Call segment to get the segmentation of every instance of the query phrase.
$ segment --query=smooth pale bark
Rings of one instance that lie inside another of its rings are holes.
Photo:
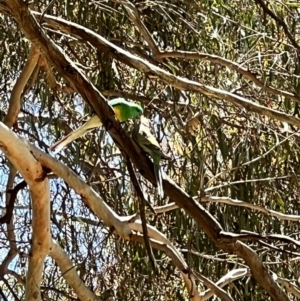
[[[122,220],[120,216],[111,209],[104,201],[100,196],[100,195],[81,179],[78,175],[63,164],[58,160],[43,152],[32,145],[30,145],[31,151],[34,155],[43,165],[51,170],[55,174],[60,177],[74,189],[76,193],[80,195],[82,199],[88,206],[98,217],[102,219],[107,226],[112,227],[119,236],[125,239],[130,239],[131,230],[127,224],[127,222]]]
[[[10,99],[8,112],[4,119],[4,122],[10,129],[16,120],[21,108],[22,98],[22,94],[29,79],[37,65],[40,54],[39,49],[32,47],[27,61],[26,61],[25,65],[22,70],[21,74],[18,78],[13,88]]]
[[[20,139],[16,134],[9,130],[7,126],[0,122],[0,148],[9,160],[21,174],[29,186],[32,205],[32,239],[31,250],[29,256],[29,263],[26,281],[26,288],[25,301],[33,300],[36,301],[41,299],[40,289],[44,260],[49,251],[50,245],[50,195],[49,182],[43,169],[39,161],[33,156],[25,142]]]
[[[84,283],[80,278],[77,273],[76,268],[68,256],[58,244],[54,240],[51,247],[50,256],[55,260],[59,267],[61,271],[64,278],[70,286],[74,291],[78,298],[82,301],[99,301],[98,297],[87,287],[86,287]]]

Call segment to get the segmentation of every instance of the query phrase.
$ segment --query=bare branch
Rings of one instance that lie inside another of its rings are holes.
[[[149,47],[152,51],[153,56],[156,58],[159,54],[160,52],[155,42],[150,33],[140,18],[138,11],[134,5],[130,2],[126,0],[124,1],[115,1],[122,4],[126,10],[130,17],[130,18],[138,29],[148,44]]]
[[[111,43],[101,36],[90,30],[75,23],[65,21],[63,19],[45,15],[44,18],[49,26],[63,31],[63,32],[78,36],[84,41],[88,41],[98,49],[110,53],[113,57],[126,64],[150,76],[154,76],[166,83],[180,90],[187,90],[200,93],[210,98],[215,98],[228,101],[233,104],[259,114],[264,115],[279,121],[286,122],[295,126],[300,127],[300,119],[293,116],[261,105],[253,102],[241,96],[233,94],[233,93],[210,86],[184,78],[172,74],[150,63],[145,60],[133,55],[117,46]],[[34,15],[39,15],[39,13],[33,12]]]
[[[218,203],[222,203],[230,205],[243,207],[252,209],[257,211],[262,212],[268,215],[277,217],[278,218],[283,220],[287,220],[291,221],[298,222],[300,221],[300,216],[298,215],[294,215],[284,214],[280,212],[276,212],[276,211],[247,202],[246,202],[239,200],[235,200],[228,197],[207,196],[197,199],[202,203],[211,202]]]
[[[24,181],[23,181],[18,184],[12,189],[8,189],[7,192],[7,196],[9,193],[9,197],[6,198],[9,200],[9,201],[6,206],[6,211],[4,215],[0,219],[0,224],[5,223],[6,223],[10,224],[12,219],[13,213],[14,208],[17,195],[20,190],[26,187],[27,183]]]
[[[244,268],[239,268],[241,269],[234,269],[230,271],[225,275],[220,278],[215,284],[217,286],[221,288],[228,284],[249,274],[248,269]],[[202,299],[203,301],[206,300],[210,298],[214,295],[214,290],[209,289],[201,294],[203,296]]]
[[[120,237],[127,239],[131,232],[130,228],[123,222],[120,218],[102,199],[92,188],[83,181],[71,170],[66,166],[56,159],[38,149],[34,146],[30,144],[30,150],[41,164],[46,167],[58,176],[62,178],[69,185],[81,196],[83,200],[96,215],[103,220],[106,225],[114,228]]]
[[[268,272],[266,268],[262,263],[260,259],[257,254],[246,245],[238,240],[235,244],[236,248],[236,254],[244,259],[247,265],[251,267],[251,271],[256,280],[269,292],[273,292],[270,294],[274,300],[281,300],[288,301],[289,299],[288,297]]]
[[[8,269],[7,272],[9,274],[13,276],[15,277],[13,278],[16,278],[19,283],[25,286],[26,284],[26,279],[25,279],[19,274],[12,270]]]
[[[273,11],[270,10],[263,0],[255,0],[256,3],[258,3],[258,5],[262,7],[263,11],[267,14],[273,19],[275,20],[278,25],[282,27],[285,33],[292,44],[299,53],[300,51],[300,47],[295,40],[292,34],[291,34],[287,25],[284,21],[277,16],[276,15]]]
[[[51,68],[45,58],[41,58],[41,65],[43,68],[46,74],[46,77],[50,86],[55,93],[57,92],[55,91],[65,92],[63,93],[71,94],[75,92],[75,90],[68,86],[57,83],[54,75],[51,69]]]
[[[201,281],[214,292],[217,296],[223,300],[228,301],[234,301],[223,289],[219,287],[209,279],[198,272],[193,271],[192,273],[194,274],[197,279]],[[206,300],[205,298],[204,300]]]
[[[189,273],[189,271],[188,267],[186,263],[180,259],[174,251],[174,249],[167,245],[152,239],[150,239],[150,241],[152,248],[163,251],[166,255],[172,259],[173,263],[179,270],[184,279],[187,290],[188,289],[191,300],[195,301],[199,301],[201,300],[198,292],[197,289],[193,275]],[[133,234],[131,238],[131,240],[137,241],[141,243],[144,243],[143,235]]]
[[[175,255],[176,253],[176,257],[181,261],[183,265],[186,265],[185,261],[182,255],[170,241],[166,236],[154,227],[150,225],[147,225],[147,227],[148,233],[150,238],[154,239],[154,240],[167,245],[169,249],[170,247]],[[134,223],[130,223],[128,224],[131,229],[138,232],[143,233],[142,223],[140,220],[136,220]]]
[[[73,266],[72,262],[68,256],[58,244],[53,240],[51,247],[50,255],[56,262],[60,268],[64,278],[72,288],[76,294],[78,298],[82,301],[98,301],[98,297],[87,287],[86,287],[84,283],[77,274],[76,267]]]
[[[0,143],[0,147],[10,161],[22,175],[29,186],[32,200],[32,207],[33,213],[32,226],[33,230],[31,250],[30,253],[26,284],[26,295],[25,300],[40,299],[40,285],[43,267],[43,263],[45,256],[49,253],[50,233],[50,194],[49,183],[47,178],[40,163],[32,154],[24,142],[20,139],[1,122],[0,123],[0,135],[1,139]]]
[[[279,219],[292,221],[296,222],[300,221],[300,216],[298,215],[285,214],[280,212],[275,211],[271,209],[250,203],[235,199],[232,199],[228,197],[210,196],[202,196],[201,198],[199,197],[194,197],[193,199],[198,201],[201,203],[213,202],[216,203],[222,203],[234,206],[238,206],[252,209],[257,211],[262,212],[268,215],[276,217]],[[166,213],[167,212],[178,209],[180,207],[173,202],[162,206],[156,207],[154,207],[155,212],[158,214]],[[151,211],[147,211],[145,215],[149,215],[153,214]],[[130,217],[126,217],[126,220],[130,220],[134,216],[128,216]]]
[[[37,65],[40,53],[36,47],[32,47],[28,58],[20,76],[16,82],[16,83],[12,91],[11,96],[8,112],[4,119],[4,122],[10,129],[12,126],[16,121],[18,115],[20,111],[22,98],[21,97],[23,91],[29,79]]]
[[[183,51],[177,50],[179,51],[169,51],[161,52],[156,56],[161,59],[170,58],[177,58],[198,60],[203,59],[201,60],[206,60],[213,63],[228,67],[230,69],[235,71],[244,76],[250,80],[263,90],[271,94],[292,99],[293,100],[300,103],[300,98],[299,96],[286,91],[276,89],[268,86],[260,80],[258,79],[256,75],[249,70],[243,67],[237,63],[226,59],[216,55],[210,55],[212,54],[193,52]]]
[[[292,281],[285,279],[279,277],[278,280],[279,283],[282,283],[287,290],[289,292],[296,296],[299,300],[300,298],[300,288],[296,285],[290,282]]]

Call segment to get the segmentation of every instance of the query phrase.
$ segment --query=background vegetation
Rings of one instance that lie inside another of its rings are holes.
[[[152,121],[153,131],[163,149],[173,160],[162,162],[164,171],[179,187],[165,184],[165,199],[158,199],[155,186],[149,181],[148,173],[153,174],[151,168],[144,174],[127,151],[118,146],[103,126],[70,145],[55,157],[87,183],[112,210],[124,218],[139,212],[140,199],[133,186],[126,162],[127,155],[132,159],[145,197],[157,211],[156,215],[147,213],[147,223],[165,235],[181,254],[190,272],[180,269],[169,253],[152,245],[157,268],[154,272],[142,240],[126,239],[114,233],[106,222],[90,208],[75,188],[51,168],[54,174],[50,173],[51,235],[72,262],[72,268],[90,291],[101,300],[211,300],[225,300],[202,279],[193,274],[192,270],[206,277],[216,285],[222,276],[228,275],[223,291],[230,300],[292,300],[299,299],[299,183],[300,167],[299,134],[300,6],[298,2],[265,0],[245,1],[116,1],[31,1],[27,6],[45,33],[108,100],[120,96],[142,104],[146,116]],[[20,17],[26,7],[21,1],[0,1],[0,106],[5,124],[20,137],[27,139],[44,153],[49,153],[49,146],[84,122],[82,117],[95,111],[90,104],[74,84],[67,80],[63,72],[75,77],[70,71],[60,69],[38,39],[32,40],[25,16],[22,22]],[[28,259],[31,255],[33,213],[29,186],[24,185],[17,195],[12,219],[0,224],[0,300],[30,300],[25,283],[28,276]],[[86,300],[78,295],[53,256],[46,256],[40,290],[42,300]],[[0,161],[1,209],[3,217],[11,193],[5,193],[27,178],[9,163],[9,154],[3,152]],[[204,228],[176,198],[181,189],[204,208],[203,214],[215,220],[223,232],[217,232],[215,228]],[[253,252],[253,260],[263,264],[270,277],[265,283],[255,276],[256,265],[251,266],[233,247],[238,239]],[[90,31],[80,32],[66,23],[61,23],[50,16],[73,22],[94,32],[112,44],[101,45],[94,42]],[[194,278],[198,295],[184,284],[182,273]],[[268,283],[283,293],[274,298],[267,287]],[[159,206],[174,203],[181,208],[169,207],[164,209]],[[214,296],[207,296],[207,288],[211,288]],[[119,46],[126,54],[112,49]],[[128,131],[131,125],[126,123],[123,128]],[[230,272],[235,272],[241,276],[234,278]],[[141,62],[154,66],[147,69]],[[12,10],[18,4],[21,11]]]

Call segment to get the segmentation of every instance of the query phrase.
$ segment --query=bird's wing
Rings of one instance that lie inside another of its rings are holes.
[[[83,125],[72,132],[54,144],[50,147],[50,150],[54,150],[54,153],[58,153],[60,151],[67,145],[78,138],[84,135],[88,132],[92,130],[94,128],[101,126],[102,124],[100,120],[96,114],[92,118]]]
[[[150,131],[149,124],[148,120],[142,116],[139,124],[136,125],[133,131],[132,136],[133,138],[142,149],[152,157],[154,166],[154,170],[156,179],[158,193],[160,197],[164,197],[163,184],[163,178],[160,163],[161,157],[165,158],[166,157],[163,153],[158,142],[155,137]]]
[[[164,154],[158,142],[155,137],[151,132],[149,126],[149,120],[143,116],[141,116],[141,118],[140,123],[137,124],[134,129],[132,134],[133,138],[139,145],[143,150],[153,157],[155,155],[166,159],[170,158]]]

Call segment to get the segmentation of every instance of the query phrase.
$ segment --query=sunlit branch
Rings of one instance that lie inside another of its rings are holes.
[[[244,67],[233,61],[220,57],[220,56],[203,53],[184,51],[176,50],[178,51],[167,51],[161,52],[155,56],[160,60],[168,58],[180,58],[190,60],[206,60],[212,63],[217,64],[228,67],[230,69],[242,75],[246,78],[252,81],[256,86],[260,88],[264,91],[269,93],[275,95],[282,97],[289,98],[299,103],[300,101],[300,97],[295,94],[285,91],[273,88],[268,86],[263,82],[253,73],[248,69]]]
[[[218,286],[212,281],[206,277],[202,275],[198,272],[193,271],[192,273],[194,274],[196,278],[204,283],[210,290],[222,300],[229,301],[234,301],[222,288]],[[206,300],[209,298],[206,298],[202,297],[201,300]]]
[[[203,197],[197,199],[202,203],[212,202],[215,203],[222,203],[234,206],[236,206],[248,208],[256,211],[261,212],[267,215],[276,217],[283,220],[287,220],[291,221],[298,222],[300,221],[300,216],[298,215],[294,215],[286,214],[269,209],[261,206],[235,199],[232,199],[228,197],[207,196]]]
[[[136,8],[130,1],[125,0],[119,2],[123,5],[127,12],[130,18],[142,35],[146,41],[154,56],[154,57],[159,54],[159,50],[155,42],[150,33],[142,21]],[[116,3],[120,1],[116,0]]]
[[[98,297],[88,288],[80,278],[75,267],[69,257],[57,243],[53,241],[51,246],[51,250],[49,255],[55,260],[59,267],[61,271],[64,278],[76,294],[78,298],[82,301],[98,301]]]
[[[241,96],[210,86],[181,77],[172,74],[152,64],[145,60],[133,55],[117,46],[111,43],[101,36],[90,30],[77,24],[63,20],[63,19],[45,15],[44,18],[48,26],[61,30],[66,33],[77,36],[80,36],[83,41],[89,41],[92,45],[100,50],[104,50],[120,61],[148,75],[157,77],[165,83],[181,90],[186,90],[200,93],[212,99],[214,98],[227,100],[233,104],[259,114],[268,116],[268,117],[300,127],[300,119],[288,114],[261,105],[253,102]],[[34,15],[40,15],[36,12],[33,12]]]
[[[104,221],[107,226],[113,227],[120,236],[126,239],[131,232],[129,227],[121,221],[119,216],[111,209],[93,189],[82,180],[71,170],[66,166],[56,159],[47,154],[44,153],[32,145],[29,145],[30,149],[37,159],[46,167],[51,170],[55,174],[60,177],[66,182],[81,196],[83,200],[96,215]]]
[[[35,299],[40,299],[40,284],[42,275],[44,259],[49,252],[50,242],[50,193],[49,182],[39,161],[33,155],[25,143],[14,133],[7,128],[4,124],[0,122],[0,134],[1,140],[0,145],[1,149],[10,161],[21,174],[30,187],[30,191],[32,202],[32,209],[33,213],[32,222],[32,227],[33,231],[32,236],[32,241],[26,281],[26,293],[25,300],[31,300],[35,295]]]
[[[27,83],[28,83],[29,79],[37,65],[37,64],[40,54],[39,50],[35,47],[32,47],[28,58],[19,78],[17,80],[12,91],[9,106],[8,112],[4,119],[4,122],[10,129],[15,122],[16,122],[18,114],[19,114],[21,106],[22,98],[21,98],[23,90],[24,90]]]

